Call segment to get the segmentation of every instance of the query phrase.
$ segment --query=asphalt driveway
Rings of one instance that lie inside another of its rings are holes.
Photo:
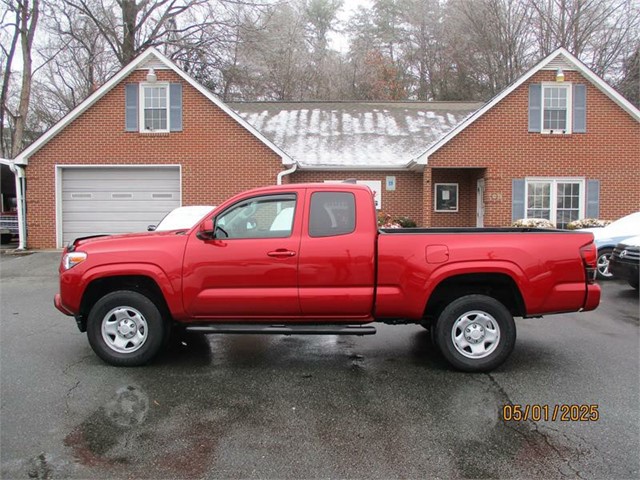
[[[605,282],[603,302],[596,311],[517,321],[518,339],[513,356],[492,374],[466,374],[452,371],[432,348],[427,333],[417,326],[378,326],[379,333],[373,337],[195,336],[182,338],[150,366],[139,368],[113,368],[98,360],[71,318],[61,315],[51,304],[56,289],[58,253],[38,253],[24,257],[0,256],[1,298],[0,345],[0,454],[2,478],[542,478],[638,478],[640,474],[640,365],[638,293],[621,282]],[[511,404],[553,412],[556,405],[569,412],[567,419],[503,421],[503,407]],[[598,419],[579,421],[565,405],[597,405]]]

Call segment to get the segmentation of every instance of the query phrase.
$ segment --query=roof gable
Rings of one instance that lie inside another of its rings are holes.
[[[575,70],[579,72],[601,91],[637,121],[640,122],[640,111],[614,89],[579,60],[563,48],[559,48],[522,76],[514,83],[492,99],[432,145],[425,151],[413,159],[412,163],[418,165],[426,165],[430,156],[436,152],[454,138],[461,132],[480,118],[488,111],[522,85],[540,70],[554,70],[559,67],[568,70]]]
[[[283,164],[290,165],[294,163],[289,155],[262,134],[208,90],[179,68],[168,58],[152,47],[148,49],[123,68],[108,81],[61,119],[33,143],[19,154],[13,161],[17,164],[28,165],[28,159],[68,125],[81,115],[135,70],[149,68],[164,68],[172,70],[177,74],[188,84],[192,86],[275,153],[282,158]]]

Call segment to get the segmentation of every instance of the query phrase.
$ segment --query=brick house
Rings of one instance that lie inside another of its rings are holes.
[[[282,182],[337,181],[352,177],[375,188],[379,207],[389,214],[410,216],[423,226],[503,226],[520,217],[546,217],[563,227],[570,219],[594,216],[612,220],[640,208],[640,112],[565,50],[559,49],[485,105],[458,103],[345,103],[283,104],[255,103],[226,105],[152,48],[134,60],[15,159],[16,164],[25,165],[28,242],[29,248],[56,248],[78,236],[143,230],[180,204],[218,204],[228,196],[248,188]]]

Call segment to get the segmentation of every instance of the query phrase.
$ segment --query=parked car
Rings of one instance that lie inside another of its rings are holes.
[[[638,290],[640,278],[639,275],[640,253],[640,236],[636,236],[625,240],[617,245],[614,249],[610,258],[609,267],[609,271],[615,279],[619,279],[626,280],[634,289]]]
[[[605,227],[581,229],[578,231],[587,231],[593,233],[596,247],[598,251],[597,272],[597,278],[602,280],[611,279],[612,275],[609,269],[609,261],[614,248],[619,243],[625,239],[634,236],[640,235],[640,212],[636,212],[617,220]]]
[[[216,206],[183,206],[173,210],[163,217],[163,219],[156,225],[149,225],[147,228],[148,231],[163,231],[183,229],[188,229],[192,227],[209,212],[213,210]]]
[[[80,330],[87,332],[90,345],[101,358],[112,365],[129,366],[145,364],[156,355],[174,327],[211,334],[231,333],[364,335],[376,333],[375,321],[392,325],[417,324],[430,329],[441,352],[454,367],[467,371],[489,371],[505,361],[516,343],[516,318],[596,309],[600,299],[600,287],[595,283],[596,251],[591,232],[514,228],[454,229],[378,229],[373,194],[366,186],[346,184],[292,184],[256,189],[237,195],[200,220],[198,225],[185,235],[149,234],[79,238],[65,248],[60,267],[60,291],[53,300],[59,311],[74,317]]]
[[[14,236],[18,236],[18,222],[17,213],[5,213],[0,214],[0,243],[5,244],[10,243]]]

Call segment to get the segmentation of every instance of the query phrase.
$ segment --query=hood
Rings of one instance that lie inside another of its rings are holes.
[[[621,241],[620,243],[626,246],[640,247],[640,236],[634,236]]]
[[[72,251],[82,246],[85,246],[91,244],[106,244],[124,239],[127,240],[131,240],[143,238],[150,240],[154,238],[158,238],[170,236],[183,235],[189,229],[184,229],[180,230],[177,230],[153,232],[142,232],[111,235],[96,235],[85,237],[81,237],[74,240],[67,248],[68,251]]]

